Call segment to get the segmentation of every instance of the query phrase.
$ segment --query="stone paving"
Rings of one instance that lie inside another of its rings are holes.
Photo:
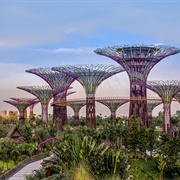
[[[7,180],[24,180],[26,179],[25,176],[31,174],[33,170],[37,170],[41,168],[42,167],[41,164],[43,160],[39,160],[39,161],[34,162],[27,165],[11,177]]]

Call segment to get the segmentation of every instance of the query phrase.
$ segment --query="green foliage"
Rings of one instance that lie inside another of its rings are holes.
[[[166,161],[164,159],[164,155],[163,154],[159,154],[158,161],[158,168],[160,172],[160,180],[163,180],[163,172],[166,165]]]
[[[92,176],[96,179],[105,179],[111,175],[117,175],[120,177],[126,176],[127,163],[127,159],[123,156],[120,150],[116,150],[110,149],[110,147],[105,143],[99,143],[91,137],[89,136],[84,136],[83,138],[75,134],[72,136],[70,136],[57,146],[52,151],[56,157],[57,157],[58,161],[53,163],[50,161],[45,161],[43,165],[45,169],[50,169],[56,173],[60,172],[63,173],[68,174],[71,178],[76,177],[78,171],[75,171],[77,168],[82,170],[82,163],[85,168],[82,172],[87,172],[85,173],[88,177]]]
[[[70,180],[74,178],[78,179],[80,177],[85,180],[88,179],[105,180],[128,179],[159,179],[159,169],[160,163],[158,158],[153,156],[159,154],[164,154],[164,161],[166,164],[163,170],[164,178],[177,179],[180,177],[180,138],[172,138],[171,140],[167,134],[161,134],[157,141],[157,133],[155,127],[145,128],[143,127],[135,116],[133,116],[129,119],[123,118],[116,118],[114,125],[111,125],[109,118],[102,119],[102,116],[97,116],[97,129],[92,129],[82,125],[74,127],[67,125],[63,127],[63,131],[60,132],[59,137],[64,142],[55,141],[48,142],[45,146],[45,150],[48,152],[53,152],[57,158],[57,161],[44,161],[43,165],[45,169],[50,169],[54,172],[53,176],[46,179],[59,179]],[[16,142],[9,141],[1,145],[0,141],[0,157],[4,162],[6,169],[12,159],[16,163],[28,156],[31,156],[36,153],[37,144],[49,138],[57,136],[57,130],[54,123],[51,120],[47,125],[41,119],[34,119],[31,121],[27,121],[27,123],[24,127],[20,129],[25,138],[25,142]],[[85,118],[81,118],[81,124],[85,123]],[[127,127],[128,121],[131,122],[131,126]],[[1,132],[6,131],[4,127]],[[33,131],[36,135],[31,135]],[[36,177],[38,180],[38,172]],[[150,156],[147,155],[147,150]],[[127,157],[130,157],[129,162]]]
[[[8,164],[8,168],[7,170],[7,166],[5,162],[1,161],[0,162],[0,175],[6,171],[14,167],[15,165],[14,161],[9,161]]]
[[[15,143],[10,140],[6,140],[8,141],[1,141],[0,144],[0,156],[2,161],[6,163],[6,169],[9,169],[8,164],[12,159],[12,151],[17,148],[15,144]]]
[[[4,138],[7,134],[8,133],[4,127],[2,126],[0,126],[0,138]]]
[[[32,174],[28,175],[26,175],[26,180],[38,180],[46,178],[46,173],[44,169],[39,169],[41,170],[34,170]]]
[[[162,134],[161,139],[159,146],[159,153],[160,153],[164,154],[166,163],[166,166],[164,170],[165,175],[170,178],[180,177],[180,164],[179,166],[180,158],[180,139],[178,138],[171,138],[170,140],[167,134]]]
[[[147,149],[150,153],[150,154],[151,159],[153,155],[153,151],[157,148],[157,144],[158,132],[155,131],[155,127],[153,126],[149,127],[151,128],[146,129],[147,131],[147,143],[148,141],[147,145]]]
[[[95,139],[99,138],[98,137],[98,131],[97,131],[94,129],[90,128],[86,126],[78,126],[73,129],[69,126],[65,126],[63,129],[63,133],[62,131],[60,138],[64,140],[68,139],[70,136],[74,136],[76,134],[80,137],[89,136],[93,137]]]
[[[38,142],[38,144],[43,141],[44,141],[49,138],[50,138],[50,135],[48,129],[43,127],[39,127],[41,128],[36,129],[35,134],[36,142]]]
[[[162,126],[164,117],[163,112],[159,112],[158,116],[157,117],[153,117],[152,120],[152,125],[155,126]]]
[[[48,130],[50,137],[55,137],[57,132],[56,124],[52,121],[49,121]]]
[[[1,160],[0,162],[0,176],[4,171],[4,166],[1,164]]]
[[[157,166],[156,160],[154,159],[149,159],[148,162],[143,158],[136,159],[136,160],[132,158],[130,158],[128,162],[131,165],[130,168],[131,173],[132,171],[133,177],[132,179],[141,180],[147,179],[148,180],[159,180],[159,172]]]
[[[132,116],[130,120],[131,120],[130,133],[129,131],[128,140],[128,145],[129,149],[133,151],[135,155],[135,159],[136,158],[137,152],[138,150],[142,150],[144,152],[147,145],[147,141],[144,138],[146,137],[146,133],[143,127],[140,127],[138,120],[134,117],[136,116]]]
[[[23,160],[25,157],[34,155],[36,152],[37,144],[33,143],[17,142],[15,142],[9,139],[10,140],[4,141],[0,141],[0,160],[7,166],[3,168],[5,169],[3,170],[8,170],[8,169],[13,167],[14,165],[18,164],[18,162]]]
[[[180,115],[174,115],[172,116],[171,117],[172,125],[175,126],[179,126],[180,124]]]
[[[24,137],[26,142],[30,143],[33,142],[32,130],[30,126],[28,125],[26,125],[22,127],[20,125],[19,129],[20,127],[20,132],[21,132],[23,137]]]

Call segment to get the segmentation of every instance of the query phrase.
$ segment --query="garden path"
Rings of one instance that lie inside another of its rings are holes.
[[[8,179],[9,180],[24,180],[26,179],[25,176],[31,174],[33,170],[37,170],[41,168],[42,167],[41,164],[43,160],[43,159],[29,164],[27,165],[15,174]]]

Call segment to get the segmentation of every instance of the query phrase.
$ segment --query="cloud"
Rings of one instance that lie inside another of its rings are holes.
[[[58,48],[56,49],[33,49],[34,52],[49,53],[57,54],[60,53],[72,53],[79,54],[83,53],[94,54],[93,50],[96,48]]]
[[[113,12],[111,13],[104,23],[106,26],[107,24],[110,26],[117,29],[135,33],[148,36],[151,37],[156,37],[157,39],[166,41],[179,43],[180,39],[179,36],[180,26],[177,22],[177,18],[179,14],[177,3],[178,3],[179,6],[179,2],[172,4],[170,1],[165,3],[156,2],[152,3],[153,2],[139,3],[133,3],[131,4],[125,3],[119,8],[118,6],[114,8]]]
[[[46,82],[37,76],[34,75],[32,78],[32,74],[28,73],[25,72],[26,68],[27,69],[33,68],[31,66],[22,64],[8,63],[0,63],[0,75],[1,77],[0,81],[1,87],[0,91],[3,89],[7,89],[8,91],[12,91],[11,95],[12,95],[14,90],[15,90],[17,86],[30,85],[37,85],[41,84],[43,85],[47,85]]]
[[[7,100],[8,100],[12,97],[34,97],[34,96],[27,92],[22,90],[17,89],[17,86],[34,85],[47,85],[47,83],[43,80],[37,76],[25,72],[26,69],[32,68],[31,66],[22,64],[10,63],[0,63],[0,82],[1,86],[0,91],[0,110],[4,109],[11,110],[17,110],[16,108],[11,105],[8,104],[2,101]],[[38,111],[39,113],[37,114],[40,114],[40,107]]]
[[[48,8],[46,2],[43,7],[41,3],[34,4],[34,2],[22,3],[16,3],[10,2],[12,3],[4,3],[0,8],[0,19],[2,28],[0,30],[0,46],[3,47],[11,46],[15,47],[31,45],[38,45],[46,43],[59,42],[65,41],[63,40],[72,34],[78,34],[85,35],[89,34],[92,30],[97,24],[96,20],[90,18],[86,18],[82,16],[82,12],[77,10],[79,7],[76,9],[72,8],[71,14],[69,11],[71,7],[68,6],[68,10],[66,12],[67,5],[63,10],[64,3],[56,3],[48,4]]]
[[[1,39],[0,42],[0,47],[19,47],[25,45],[24,43],[19,41],[13,40],[3,39],[5,40]]]
[[[155,37],[160,41],[179,42],[179,37],[180,26],[178,23],[179,11],[177,3],[159,2],[137,2],[133,3],[126,1],[121,2],[115,1],[112,2],[108,1],[103,3],[99,1],[95,2],[77,2],[70,7],[67,2],[54,2],[52,3],[44,2],[42,9],[42,2],[34,4],[36,2],[20,3],[4,3],[0,8],[0,17],[2,28],[0,30],[0,46],[15,46],[38,45],[50,43],[65,42],[69,37],[79,35],[81,37],[98,36],[96,35],[103,36],[103,40],[107,40],[112,36],[111,32],[105,33],[104,30],[109,29],[137,34],[154,38]]]

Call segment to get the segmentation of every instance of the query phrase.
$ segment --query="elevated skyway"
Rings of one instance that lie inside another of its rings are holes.
[[[161,98],[157,97],[146,97],[148,98],[140,97],[130,97],[132,98],[128,97],[95,97],[95,100],[98,101],[102,100],[109,101],[123,100],[134,101],[146,101],[144,100],[149,101],[162,101]],[[69,99],[65,100],[57,101],[51,103],[51,106],[69,106],[69,103],[72,102],[85,102],[86,100],[86,98],[78,98],[74,99]],[[174,99],[173,99],[172,101],[178,101]]]

